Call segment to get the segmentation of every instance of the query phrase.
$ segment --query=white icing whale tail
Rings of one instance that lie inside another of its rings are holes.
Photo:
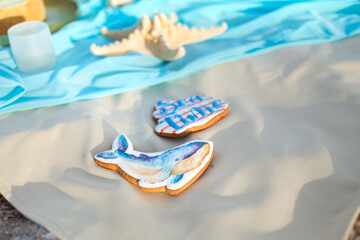
[[[130,140],[124,135],[119,135],[114,141],[112,147],[113,150],[107,151],[102,152],[95,155],[95,159],[106,162],[109,162],[120,157],[119,155],[119,151],[124,153],[128,150],[133,150],[133,146]]]
[[[114,141],[112,147],[113,150],[117,150],[122,152],[126,152],[128,150],[133,150],[133,146],[130,140],[124,135],[119,135]]]

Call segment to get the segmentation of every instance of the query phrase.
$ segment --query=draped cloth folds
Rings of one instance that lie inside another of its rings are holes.
[[[360,33],[360,1],[325,1],[321,0],[297,1],[212,1],[190,0],[186,1],[168,0],[137,1],[122,8],[114,8],[106,7],[105,1],[92,0],[90,1],[78,1],[80,5],[80,20],[71,23],[52,36],[58,63],[51,69],[42,73],[28,74],[20,72],[11,56],[9,47],[0,49],[1,78],[0,95],[0,113],[55,105],[112,95],[177,79],[187,76],[211,66],[233,60],[263,54],[281,48],[300,45],[325,43],[350,37]],[[101,57],[93,56],[89,50],[91,44],[103,45],[111,43],[98,32],[103,25],[111,29],[131,28],[146,13],[151,16],[155,11],[168,13],[176,11],[181,22],[196,27],[209,27],[225,21],[229,27],[226,32],[214,38],[204,42],[187,46],[185,57],[172,62],[165,62],[155,57],[133,53],[123,56]]]

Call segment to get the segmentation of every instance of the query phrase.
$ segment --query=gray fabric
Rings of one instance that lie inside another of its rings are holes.
[[[359,204],[360,196],[360,164],[359,160],[360,150],[360,52],[358,48],[360,37],[331,44],[284,49],[266,55],[219,65],[184,79],[111,97],[48,108],[0,115],[0,192],[25,215],[43,225],[63,239],[280,239],[341,239]],[[121,133],[128,135],[137,150],[146,152],[161,151],[191,140],[204,139],[214,141],[215,153],[212,165],[188,190],[176,197],[161,193],[146,193],[128,182],[117,173],[98,167],[93,161],[92,156],[101,151],[109,149],[115,136]],[[230,103],[230,114],[210,128],[181,139],[168,139],[157,136],[153,131],[155,123],[151,116],[155,103],[161,98],[179,99],[194,94],[198,94],[222,99]]]

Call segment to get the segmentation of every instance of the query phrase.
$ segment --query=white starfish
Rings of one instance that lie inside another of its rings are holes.
[[[153,55],[167,61],[175,60],[184,56],[185,52],[184,45],[191,44],[204,41],[222,33],[226,31],[228,25],[224,22],[218,27],[212,27],[208,29],[202,28],[200,29],[192,28],[177,22],[178,19],[176,13],[171,13],[169,18],[163,13],[159,14],[155,14],[154,18],[151,21],[148,16],[144,15],[138,27],[132,27],[134,28],[115,31],[110,31],[105,27],[101,28],[101,33],[111,39],[115,40],[115,42],[109,45],[101,46],[91,45],[91,52],[95,55],[102,56],[123,55],[129,52],[136,52],[144,54]]]

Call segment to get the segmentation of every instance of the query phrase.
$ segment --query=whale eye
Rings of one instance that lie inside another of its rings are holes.
[[[175,160],[176,162],[182,160],[180,158],[176,158]]]

